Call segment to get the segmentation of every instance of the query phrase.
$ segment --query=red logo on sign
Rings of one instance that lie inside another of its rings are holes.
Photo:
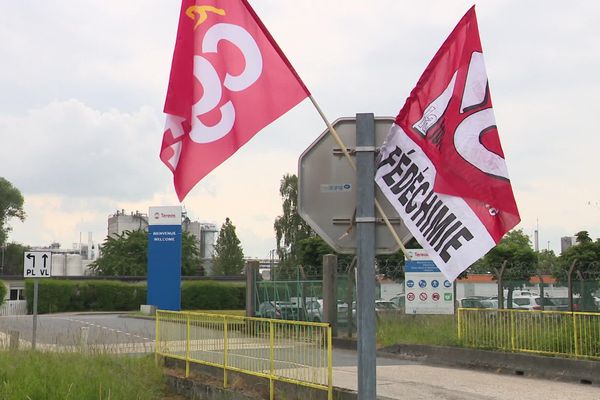
[[[419,294],[419,297],[421,301],[426,301],[428,297],[427,293],[423,292]]]
[[[413,301],[415,298],[415,294],[411,292],[409,293],[408,293],[406,297],[408,301]]]
[[[436,292],[437,293],[433,293],[432,295],[432,299],[435,301],[438,301],[440,298],[440,294]]]

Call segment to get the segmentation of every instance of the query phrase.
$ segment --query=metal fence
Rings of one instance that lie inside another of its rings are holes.
[[[471,347],[564,356],[594,359],[600,359],[600,314],[580,312],[538,311],[507,309],[473,309],[459,308],[458,313],[458,338],[463,345]]]
[[[190,363],[195,363],[222,368],[224,387],[228,387],[228,372],[232,371],[269,379],[270,398],[274,399],[275,381],[285,382],[327,391],[329,399],[332,399],[332,332],[329,324],[244,317],[189,312],[156,311],[156,355],[183,360],[186,364],[186,376],[189,376]]]
[[[0,305],[0,316],[23,315],[27,314],[27,300],[8,300],[3,303],[5,304]]]

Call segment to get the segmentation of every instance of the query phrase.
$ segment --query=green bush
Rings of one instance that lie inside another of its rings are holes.
[[[85,281],[55,280],[40,280],[38,294],[38,314],[48,313],[78,311],[123,311],[138,310],[141,304],[145,304],[147,291],[145,284],[134,284],[115,281]],[[27,304],[29,313],[33,308],[33,294],[34,288],[33,281],[29,280],[26,283]]]
[[[39,281],[38,302],[38,314],[48,313],[82,311],[126,311],[139,310],[140,306],[147,303],[147,288],[145,283],[130,283],[100,280],[96,281],[82,281],[50,279]],[[182,309],[195,310],[201,309],[208,310],[228,310],[245,308],[245,285],[237,283],[222,283],[210,281],[182,282]],[[33,297],[34,285],[32,280],[26,280],[26,294],[28,310],[31,314],[33,308]]]
[[[193,281],[191,282],[184,282],[182,288],[182,309],[187,310],[232,310],[245,308],[245,285],[239,283],[235,284],[210,281]]]
[[[3,281],[0,281],[0,306],[4,303],[6,295],[8,290]]]

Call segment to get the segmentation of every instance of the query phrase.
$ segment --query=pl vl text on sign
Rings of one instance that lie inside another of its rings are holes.
[[[299,163],[298,214],[336,251],[343,254],[355,254],[357,246],[356,241],[356,223],[355,218],[357,199],[356,174],[329,130],[325,130],[300,156]],[[377,254],[391,254],[399,251],[400,247],[389,231],[383,220],[382,216],[376,213],[375,244]],[[341,118],[334,121],[333,126],[353,158],[360,149],[356,149],[356,118]],[[377,187],[375,196],[401,240],[406,243],[412,236],[399,217],[397,212]],[[375,145],[380,146],[386,137],[393,122],[394,118],[375,118]]]
[[[52,257],[52,253],[48,251],[34,251],[30,252],[24,252],[24,278],[47,278],[51,277]]]

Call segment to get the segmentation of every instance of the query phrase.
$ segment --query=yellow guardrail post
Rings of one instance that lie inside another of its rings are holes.
[[[156,310],[155,313],[155,363],[158,367],[159,361],[159,331],[160,333],[159,326],[159,310]]]
[[[457,319],[457,327],[458,331],[457,334],[459,342],[462,342],[462,320],[461,315],[463,310],[460,308],[458,308]]]
[[[270,346],[269,344],[270,352],[270,371],[269,376],[270,396],[270,400],[274,400],[274,383],[273,379],[274,371],[274,349],[275,339],[273,325],[273,320],[269,321],[270,337]]]
[[[333,361],[332,348],[332,328],[330,324],[327,328],[327,336],[328,370],[328,400],[333,400],[333,386],[332,365]]]
[[[574,344],[575,356],[578,357],[579,355],[579,347],[578,332],[577,321],[576,316],[577,318],[577,313],[572,313],[573,323],[573,334]]]
[[[189,378],[190,368],[190,332],[191,334],[190,323],[191,315],[188,313],[186,313],[187,318],[186,321],[186,348],[185,365],[186,367],[185,372],[185,376]]]
[[[223,314],[224,334],[224,352],[223,356],[224,356],[223,362],[224,366],[224,388],[227,388],[228,384],[228,375],[227,371],[228,361],[228,331],[227,316]]]
[[[511,350],[514,351],[515,351],[516,347],[516,343],[515,330],[516,330],[515,323],[514,319],[515,311],[511,310],[510,313],[511,335]]]

